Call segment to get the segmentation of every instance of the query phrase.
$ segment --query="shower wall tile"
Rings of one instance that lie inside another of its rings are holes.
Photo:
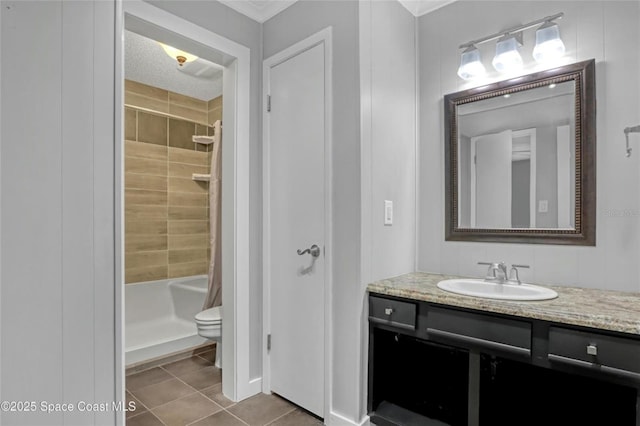
[[[125,204],[137,204],[142,205],[163,206],[167,206],[167,192],[161,191],[146,190],[136,189],[125,189]]]
[[[167,176],[167,165],[166,161],[136,157],[125,156],[125,173],[134,173],[151,175],[162,176]]]
[[[145,189],[159,191],[167,191],[167,178],[164,176],[151,175],[135,173],[126,173],[125,178],[125,188],[136,189]]]
[[[192,137],[195,133],[196,129],[195,130],[196,124],[182,120],[173,119],[169,119],[169,138],[168,143],[170,147],[181,148],[187,150],[193,150],[196,144],[192,141]]]
[[[222,120],[222,96],[213,99],[208,102],[208,124],[212,125],[218,120]]]
[[[128,105],[125,112],[125,282],[129,283],[203,274],[208,273],[209,257],[209,216],[208,183],[192,181],[192,173],[206,174],[210,172],[209,145],[193,144],[192,135],[208,135],[211,129],[206,125],[212,113],[217,117],[221,117],[222,97],[206,102],[131,81],[125,81],[125,101]],[[167,118],[166,113],[176,114],[186,119]],[[144,111],[139,108],[153,110]]]
[[[185,149],[174,148],[170,147],[168,150],[168,154],[169,162],[183,163],[188,164],[205,166],[208,164],[207,159],[207,153],[198,152],[185,150]]]
[[[180,277],[207,274],[209,265],[207,261],[203,262],[195,262],[175,264],[170,264],[168,267],[168,278],[176,278]]]
[[[125,141],[125,152],[126,156],[131,157],[135,157],[147,159],[152,160],[161,160],[166,162],[168,157],[167,146],[152,145],[133,141]]]
[[[208,182],[202,181],[195,181],[189,178],[169,177],[168,181],[168,185],[169,191],[192,193],[204,194],[208,193]]]
[[[174,264],[184,263],[199,262],[206,262],[207,260],[206,256],[207,252],[207,248],[203,249],[192,249],[170,250],[168,252],[168,261],[169,265]]]
[[[151,251],[168,250],[168,235],[159,235],[129,234],[125,240],[125,250],[127,254],[131,253]]]
[[[146,220],[162,220],[167,221],[168,217],[168,207],[165,205],[141,205],[129,203],[125,203],[125,216],[127,220],[141,221]]]
[[[168,126],[168,119],[165,117],[140,111],[138,111],[137,118],[137,141],[166,146],[168,134],[167,130]]]
[[[191,248],[208,248],[209,244],[209,240],[208,235],[202,234],[180,235],[172,235],[174,234],[168,236],[168,249],[171,250]]]
[[[190,193],[173,192],[169,192],[169,206],[183,206],[204,207],[208,207],[208,194]]]
[[[133,141],[137,140],[137,119],[136,117],[137,111],[133,109],[129,108],[125,108],[125,115],[124,119],[125,127],[124,125],[125,131],[125,140],[129,140]]]
[[[166,235],[168,232],[168,224],[167,220],[130,220],[125,217],[125,241],[127,236],[132,234],[143,235]]]
[[[168,206],[168,220],[206,220],[208,213],[206,207],[190,207],[172,206]]]
[[[163,265],[159,266],[148,266],[137,268],[125,268],[125,284],[134,283],[148,281],[152,281],[156,280],[165,279],[168,277],[168,265]]]
[[[198,221],[194,220],[185,220],[181,221],[168,221],[168,231],[170,235],[198,234],[208,234],[209,230],[208,220],[202,220]]]

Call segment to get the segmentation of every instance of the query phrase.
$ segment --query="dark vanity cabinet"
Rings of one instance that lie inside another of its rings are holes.
[[[386,296],[371,294],[369,298],[369,381],[368,408],[372,423],[377,425],[524,426],[532,425],[640,426],[640,336],[596,330]]]

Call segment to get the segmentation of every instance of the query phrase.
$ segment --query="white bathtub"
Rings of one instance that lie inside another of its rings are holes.
[[[194,316],[201,311],[207,293],[207,275],[146,282],[125,285],[125,362],[127,366],[206,343],[207,339],[200,337],[197,332]]]

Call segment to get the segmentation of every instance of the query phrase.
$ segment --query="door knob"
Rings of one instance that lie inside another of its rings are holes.
[[[320,253],[320,248],[315,244],[311,246],[311,247],[304,250],[298,249],[297,252],[298,255],[303,255],[308,253],[312,255],[311,256],[315,258],[319,257]]]

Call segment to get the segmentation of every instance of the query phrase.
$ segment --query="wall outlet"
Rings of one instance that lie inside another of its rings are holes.
[[[393,202],[385,199],[384,204],[384,225],[387,226],[391,226],[393,223]]]
[[[540,213],[547,213],[548,211],[548,200],[539,200],[538,211]]]

